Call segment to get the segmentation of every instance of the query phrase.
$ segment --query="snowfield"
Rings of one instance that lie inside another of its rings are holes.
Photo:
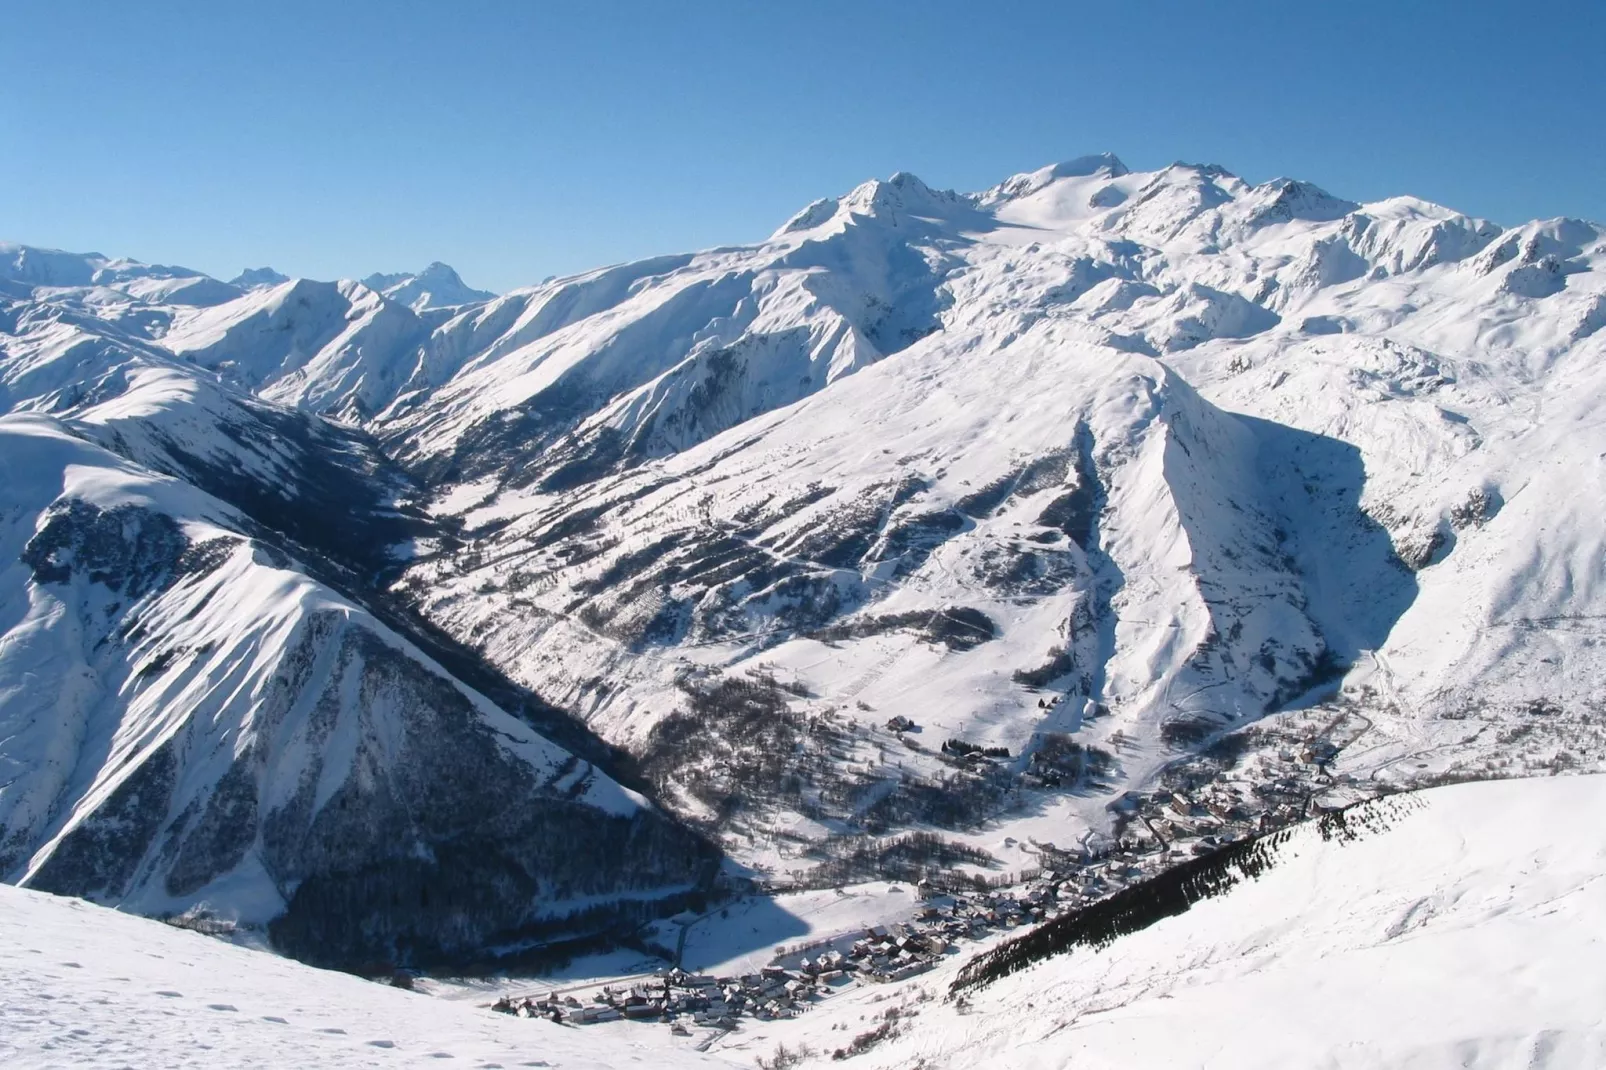
[[[1056,1068],[1326,1068],[1398,1070],[1588,1067],[1606,1065],[1606,841],[1596,817],[1606,802],[1606,776],[1465,784],[1394,797],[1374,805],[1386,829],[1351,842],[1323,841],[1307,825],[1296,831],[1269,872],[1098,951],[1078,949],[969,994],[967,1010],[943,998],[959,964],[905,983],[858,990],[794,1021],[736,1034],[714,1051],[769,1059],[778,1045],[818,1052],[801,1065],[835,1065],[829,1054],[891,1018],[894,1034],[846,1063],[861,1068],[960,1070],[967,1067]]]
[[[221,940],[65,898],[0,885],[0,1064],[16,1070],[56,1070],[60,1068],[263,1068],[538,1067],[590,1070],[721,1065],[719,1061],[654,1045],[657,1030],[617,1038],[491,1013],[479,1006],[432,998],[225,943]]]
[[[1351,842],[1321,839],[1308,825],[1295,832],[1264,875],[1098,951],[1078,949],[968,994],[968,1009],[944,998],[962,959],[912,981],[850,989],[792,1021],[748,1024],[697,1053],[707,1036],[675,1037],[662,1025],[623,1023],[576,1028],[494,1014],[480,1006],[426,997],[310,967],[69,899],[0,886],[0,1060],[9,1067],[454,1065],[587,1067],[752,1065],[785,1049],[813,1051],[799,1066],[832,1065],[831,1053],[890,1020],[892,1033],[846,1063],[863,1068],[1288,1068],[1573,1068],[1606,1063],[1606,886],[1606,841],[1595,818],[1606,804],[1606,776],[1461,784],[1374,803],[1374,831]]]

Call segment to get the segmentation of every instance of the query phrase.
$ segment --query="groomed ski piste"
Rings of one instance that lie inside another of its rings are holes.
[[[668,1030],[622,1022],[579,1029],[490,1013],[472,1001],[436,999],[245,949],[215,939],[64,898],[0,886],[0,1063],[8,1067],[435,1066],[665,1067],[849,1065],[862,1070],[1101,1067],[1563,1068],[1606,1065],[1606,838],[1597,819],[1606,803],[1606,775],[1467,783],[1386,797],[1352,808],[1344,835],[1310,822],[1278,836],[1270,867],[1185,911],[1099,947],[1076,947],[953,997],[949,989],[969,955],[907,982],[854,988],[797,1018],[678,1038]]]

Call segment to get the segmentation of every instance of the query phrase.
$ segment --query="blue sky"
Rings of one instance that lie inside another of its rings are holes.
[[[1361,201],[1406,192],[1505,223],[1565,213],[1606,221],[1606,3],[1177,3],[871,2],[566,2],[157,4],[0,1],[0,238],[190,266],[226,277],[258,264],[320,279],[415,268],[437,258],[456,265],[469,283],[501,290],[613,261],[762,238],[805,202],[904,169],[939,187],[979,190],[1015,172],[1095,151],[1113,151],[1136,169],[1182,160],[1219,163],[1252,181],[1291,174]]]

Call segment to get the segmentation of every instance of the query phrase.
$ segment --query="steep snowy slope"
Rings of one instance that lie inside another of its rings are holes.
[[[1606,892],[1601,881],[1606,845],[1594,816],[1606,802],[1606,778],[1597,776],[1458,785],[1372,803],[1350,814],[1350,835],[1323,837],[1313,823],[1299,828],[1275,850],[1276,862],[1260,876],[1099,949],[1082,946],[966,994],[962,1004],[944,998],[961,962],[899,985],[873,986],[829,1001],[805,1016],[732,1035],[715,1053],[769,1059],[778,1048],[812,1051],[795,1066],[835,1066],[830,1053],[859,1045],[849,1065],[868,1068],[1062,1067],[1403,1068],[1585,1067],[1606,1062],[1606,1030],[1598,1010],[1606,996]]]
[[[354,1068],[463,1066],[476,1068],[542,1066],[572,1070],[606,1070],[635,1065],[667,1068],[731,1066],[722,1060],[647,1045],[647,1036],[611,1038],[487,1012],[475,1006],[434,999],[236,947],[201,935],[71,900],[0,886],[0,1062],[16,1070],[55,1068],[192,1067]]]
[[[656,894],[697,883],[705,874],[708,852],[642,799],[455,680],[407,640],[310,576],[238,513],[189,485],[148,472],[75,436],[49,417],[0,417],[0,486],[4,486],[0,602],[0,874],[26,885],[114,902],[145,913],[194,912],[271,930],[278,947],[321,962],[428,960],[480,954],[498,938],[567,930],[562,915],[627,892]]]

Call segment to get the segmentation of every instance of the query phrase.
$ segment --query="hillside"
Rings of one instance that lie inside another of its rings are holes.
[[[669,1068],[729,1066],[723,1061],[643,1045],[639,1039],[583,1036],[556,1026],[489,1014],[477,1006],[434,999],[227,944],[206,936],[68,899],[0,885],[0,1061],[19,1070],[53,1068],[186,1067],[552,1067],[567,1070],[604,1070],[638,1063]]]
[[[1272,864],[1257,876],[1100,949],[1080,947],[951,1000],[945,996],[966,955],[914,980],[849,988],[790,1021],[748,1022],[735,1033],[701,1028],[682,1038],[660,1025],[625,1022],[576,1027],[491,1013],[472,1003],[427,997],[226,945],[221,941],[67,899],[0,886],[0,1058],[9,1066],[242,1066],[545,1065],[561,1067],[785,1065],[945,1069],[965,1067],[1508,1067],[1556,1068],[1600,1065],[1606,1053],[1599,1008],[1606,995],[1606,897],[1599,886],[1606,850],[1593,817],[1606,802],[1606,777],[1590,776],[1466,784],[1397,796],[1350,811],[1347,834],[1322,836],[1316,822],[1279,837]]]
[[[778,1046],[815,1052],[794,1066],[837,1065],[830,1053],[883,1026],[887,1036],[865,1043],[846,1065],[862,1068],[1061,1067],[1575,1067],[1600,1065],[1606,1057],[1606,1034],[1597,1011],[1606,992],[1601,941],[1606,902],[1601,886],[1606,846],[1591,816],[1606,799],[1606,778],[1595,776],[1461,785],[1391,798],[1352,814],[1356,839],[1320,837],[1313,825],[1298,828],[1276,852],[1276,861],[1261,876],[1098,950],[1083,947],[966,994],[964,1003],[943,998],[960,962],[903,984],[860,989],[796,1020],[730,1039],[724,1054],[770,1059]]]

